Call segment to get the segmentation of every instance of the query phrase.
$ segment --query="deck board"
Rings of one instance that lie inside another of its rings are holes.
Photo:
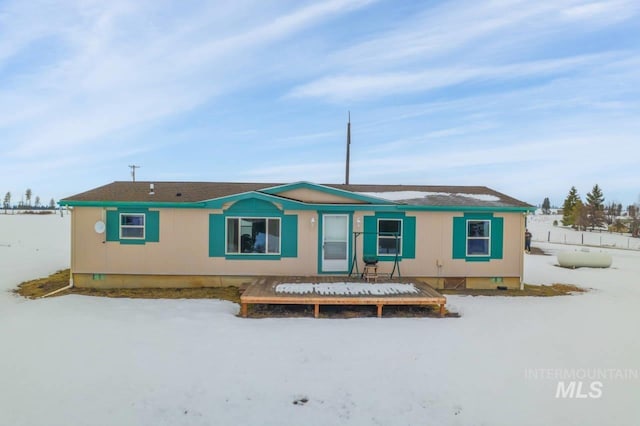
[[[378,307],[378,316],[382,316],[382,307],[386,305],[398,305],[415,306],[436,305],[440,307],[440,313],[443,313],[447,298],[425,283],[402,280],[406,284],[413,284],[418,291],[417,293],[403,294],[373,295],[335,295],[276,293],[276,285],[283,283],[304,282],[308,283],[335,282],[336,278],[324,277],[303,277],[299,278],[285,277],[269,277],[257,280],[246,289],[241,296],[241,313],[245,318],[248,314],[248,305],[255,304],[281,304],[314,305],[315,316],[318,317],[319,305],[373,305]],[[363,281],[348,281],[363,283]],[[345,282],[344,278],[338,281]]]

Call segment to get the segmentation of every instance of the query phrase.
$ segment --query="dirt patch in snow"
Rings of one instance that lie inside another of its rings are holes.
[[[547,253],[538,247],[532,246],[530,252],[527,254],[536,255],[550,256],[551,255]]]
[[[33,299],[43,296],[58,289],[61,289],[69,284],[69,269],[58,271],[47,277],[31,280],[20,284],[17,289],[13,290],[13,293],[25,297]],[[68,294],[68,292],[61,292],[56,295]]]
[[[569,284],[556,283],[551,285],[533,285],[525,284],[523,290],[515,289],[500,290],[494,289],[461,289],[457,290],[447,289],[439,289],[436,291],[446,295],[460,295],[483,296],[499,296],[520,297],[525,296],[544,297],[561,296],[587,292],[588,289]]]
[[[240,291],[238,287],[229,287],[185,288],[150,288],[128,289],[109,289],[73,288],[57,293],[51,297],[73,294],[102,297],[125,298],[168,299],[220,299],[240,303]],[[69,268],[55,273],[48,277],[27,281],[20,284],[14,293],[24,297],[35,299],[68,285],[69,281]]]

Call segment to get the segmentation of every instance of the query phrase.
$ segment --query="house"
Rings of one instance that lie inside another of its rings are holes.
[[[363,270],[363,257],[377,258],[380,273],[392,273],[425,281],[435,288],[494,288],[499,287],[520,288],[522,282],[525,217],[535,207],[485,187],[476,186],[358,185],[299,183],[115,182],[63,199],[60,204],[71,208],[71,281],[78,287],[191,287],[227,285],[242,282],[253,276],[304,276],[357,274]]]

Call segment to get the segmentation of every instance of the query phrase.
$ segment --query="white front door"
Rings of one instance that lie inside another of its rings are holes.
[[[348,227],[349,216],[341,214],[323,214],[322,239],[322,272],[343,272],[348,271],[349,259],[348,260],[349,246],[349,225]]]

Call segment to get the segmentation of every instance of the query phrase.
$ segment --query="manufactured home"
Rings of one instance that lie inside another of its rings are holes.
[[[379,273],[411,278],[425,282],[435,288],[520,288],[522,283],[525,221],[533,206],[486,187],[475,186],[374,185],[294,183],[151,182],[114,182],[59,201],[71,210],[71,269],[73,284],[79,287],[119,288],[134,287],[198,287],[236,284],[257,276],[316,276],[320,275],[359,276],[367,259],[375,259]]]

